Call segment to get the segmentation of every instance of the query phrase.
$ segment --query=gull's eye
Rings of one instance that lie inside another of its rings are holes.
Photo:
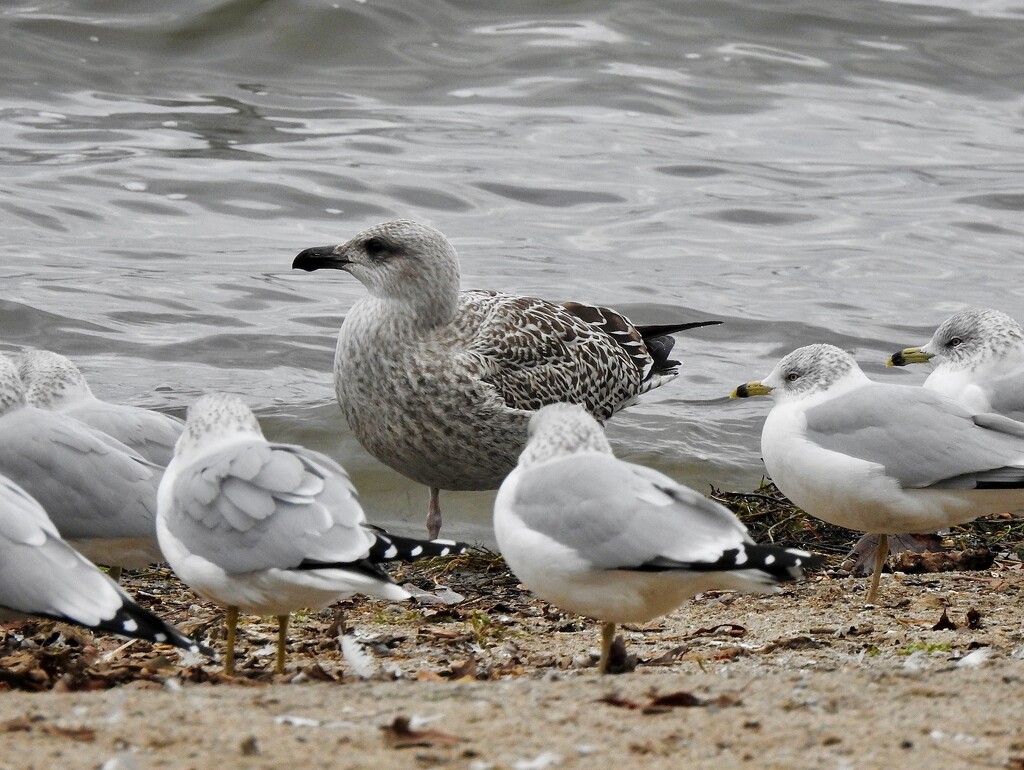
[[[799,373],[793,372],[789,372],[791,373],[787,374],[785,379],[789,382],[793,382],[797,381],[800,377]]]
[[[954,337],[949,340],[948,346],[952,348],[956,348],[963,343],[962,339],[958,337]]]
[[[364,243],[364,249],[368,256],[373,257],[379,257],[386,251],[387,247],[384,240],[376,237],[368,238]]]

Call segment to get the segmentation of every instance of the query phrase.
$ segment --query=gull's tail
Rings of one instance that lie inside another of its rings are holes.
[[[681,361],[668,359],[676,340],[672,334],[682,331],[721,324],[721,321],[701,321],[687,323],[656,325],[635,325],[653,360],[652,374],[674,374],[679,365]]]

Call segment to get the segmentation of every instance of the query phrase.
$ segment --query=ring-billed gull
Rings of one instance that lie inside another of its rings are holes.
[[[438,491],[495,489],[514,466],[525,441],[528,416],[543,405],[556,402],[579,403],[602,421],[646,392],[677,376],[679,362],[669,359],[674,332],[719,322],[702,322],[640,327],[612,310],[575,303],[555,304],[538,299],[480,290],[459,292],[460,270],[456,250],[443,234],[424,224],[401,219],[371,227],[342,245],[306,249],[294,258],[292,267],[309,271],[325,268],[345,270],[364,284],[370,294],[356,302],[344,318],[339,334],[334,369],[336,395],[351,429],[369,453],[404,475],[430,487],[427,533],[434,538],[442,525]]]
[[[73,417],[125,444],[153,463],[165,467],[173,455],[174,445],[183,428],[183,422],[172,416],[139,407],[110,403],[95,397],[80,370],[65,356],[46,350],[31,349],[23,351],[17,361],[19,374],[24,385],[28,402],[34,406],[62,413]]]
[[[6,477],[0,476],[0,621],[6,622],[30,615],[42,616],[102,631],[168,644],[212,657],[212,651],[194,641],[177,629],[135,603],[128,594],[64,541],[42,507],[23,489]]]
[[[729,510],[654,470],[616,459],[599,423],[578,405],[556,404],[541,408],[530,419],[528,441],[515,468],[501,485],[494,506],[494,525],[499,549],[516,576],[534,593],[559,607],[604,621],[599,672],[605,672],[616,623],[643,622],[671,611],[688,598],[707,590],[772,591],[778,581],[799,577],[812,556],[804,551],[754,544],[743,525]]]
[[[37,408],[27,403],[23,386],[13,362],[5,356],[0,356],[0,471],[21,486],[42,505],[64,539],[92,561],[113,566],[140,567],[163,560],[155,538],[156,494],[162,469],[150,463],[116,440],[66,415]]]
[[[732,395],[738,397],[772,394],[775,401],[762,430],[761,452],[768,473],[783,493],[809,514],[836,525],[881,535],[868,601],[875,601],[890,534],[915,531],[932,531],[973,519],[984,514],[1020,508],[1024,503],[1024,440],[1019,423],[994,415],[974,415],[952,399],[920,387],[872,382],[860,369],[851,355],[833,346],[820,344],[799,348],[783,358],[766,379],[739,386]]]
[[[252,411],[237,396],[211,392],[189,406],[185,428],[160,486],[157,525],[160,545],[177,576],[200,596],[227,608],[227,650],[224,670],[230,675],[234,670],[235,628],[239,611],[279,617],[277,672],[284,671],[288,616],[294,609],[323,607],[356,592],[392,600],[405,600],[411,596],[382,569],[381,562],[443,556],[464,552],[467,547],[448,541],[421,541],[398,537],[368,526],[347,473],[329,457],[301,447],[267,442]]]
[[[1016,320],[1002,312],[990,309],[971,309],[955,313],[941,324],[926,344],[901,350],[889,357],[887,365],[896,366],[930,361],[936,365],[922,386],[957,400],[973,411],[981,413],[997,413],[1018,420],[1024,419],[1024,330]]]

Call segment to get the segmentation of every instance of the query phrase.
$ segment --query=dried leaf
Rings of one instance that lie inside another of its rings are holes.
[[[982,628],[981,617],[981,613],[976,608],[972,607],[968,609],[966,616],[966,628],[973,630],[978,630]]]
[[[726,635],[733,637],[741,637],[747,634],[747,629],[739,624],[726,623],[717,625],[710,627],[697,629],[684,638],[694,638],[700,636],[721,634],[724,628]]]
[[[687,649],[686,647],[681,645],[671,649],[664,653],[660,656],[646,662],[645,666],[655,666],[672,665],[678,662]]]
[[[705,705],[704,701],[691,693],[683,691],[678,691],[670,694],[653,697],[643,708],[641,712],[646,714],[657,713],[663,713],[674,708],[688,708],[697,707]]]
[[[30,732],[32,729],[32,722],[29,718],[19,717],[0,723],[0,732],[8,733],[13,732]]]
[[[736,705],[741,702],[739,696],[731,694],[724,694],[710,700],[706,700],[685,691],[678,691],[672,693],[652,696],[650,700],[642,702],[616,695],[605,695],[596,701],[617,707],[640,711],[644,715],[665,713],[675,708],[712,707],[726,707]]]
[[[44,724],[38,729],[45,734],[63,737],[82,742],[91,742],[95,741],[96,733],[93,729],[84,727],[68,728],[50,724]]]
[[[949,619],[946,609],[944,607],[939,621],[932,626],[931,630],[935,631],[942,630],[955,630],[959,627]]]
[[[454,735],[433,729],[423,730],[412,730],[410,717],[402,716],[397,716],[391,724],[380,727],[383,732],[385,741],[391,748],[397,748],[450,746],[463,741],[464,739]]]
[[[475,658],[469,658],[461,663],[453,664],[451,668],[451,674],[453,679],[476,679],[478,672],[478,666]]]

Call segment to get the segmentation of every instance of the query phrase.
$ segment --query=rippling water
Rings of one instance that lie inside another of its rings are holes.
[[[78,361],[100,396],[179,412],[209,388],[239,391],[259,410],[269,437],[306,443],[332,454],[351,470],[372,520],[419,529],[426,492],[366,456],[343,424],[329,381],[336,328],[363,288],[346,274],[292,274],[290,258],[303,247],[339,242],[371,223],[399,216],[424,220],[447,232],[462,254],[464,285],[608,304],[650,323],[683,316],[721,318],[725,325],[681,338],[677,348],[689,364],[684,375],[608,425],[619,455],[649,463],[697,487],[749,488],[761,478],[758,439],[767,401],[727,403],[721,399],[736,383],[766,375],[778,358],[799,344],[828,340],[854,350],[870,375],[919,383],[926,372],[885,371],[881,363],[892,349],[924,340],[943,317],[966,305],[996,306],[1024,320],[1024,3],[1007,0],[736,2],[523,3],[271,0],[11,2],[0,8],[0,254],[0,339],[8,350],[28,344],[58,350]],[[449,535],[487,536],[491,494],[446,494]]]

